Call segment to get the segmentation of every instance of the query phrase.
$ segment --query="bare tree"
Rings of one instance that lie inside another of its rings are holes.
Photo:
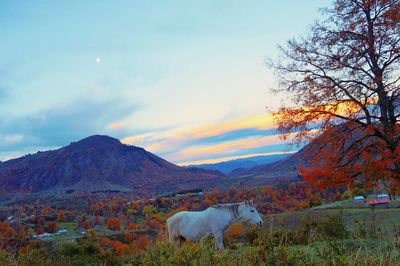
[[[281,59],[277,62],[267,62],[275,70],[280,82],[279,91],[290,95],[290,104],[284,106],[275,113],[279,131],[286,137],[290,134],[294,134],[296,143],[313,139],[313,160],[309,167],[301,169],[305,178],[322,186],[350,184],[361,182],[371,185],[382,179],[395,179],[398,186],[400,179],[399,147],[400,83],[400,0],[335,0],[332,8],[324,9],[325,20],[315,22],[305,37],[288,41],[287,45],[281,48]]]

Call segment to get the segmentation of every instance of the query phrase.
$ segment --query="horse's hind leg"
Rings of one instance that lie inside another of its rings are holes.
[[[169,229],[167,232],[168,232],[168,236],[169,242],[173,244],[175,242],[175,238],[173,234],[174,233],[170,231],[173,231]]]
[[[175,220],[167,220],[167,230],[169,242],[173,244],[174,243],[175,243],[176,238],[178,235],[177,229],[176,226],[177,221]]]

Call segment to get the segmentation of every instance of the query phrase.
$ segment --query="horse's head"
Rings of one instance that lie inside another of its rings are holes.
[[[243,205],[241,212],[242,219],[246,220],[251,223],[258,225],[261,225],[262,223],[262,219],[259,214],[257,210],[255,208],[252,201],[247,201],[247,199]]]

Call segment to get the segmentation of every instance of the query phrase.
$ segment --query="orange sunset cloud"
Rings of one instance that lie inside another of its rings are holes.
[[[182,161],[188,158],[211,155],[220,155],[222,156],[228,154],[261,147],[275,145],[284,143],[285,141],[281,139],[279,135],[274,135],[270,136],[265,136],[257,138],[245,139],[230,141],[222,143],[216,145],[196,147],[190,147],[181,151],[179,151],[169,157],[170,160],[177,161]]]
[[[221,135],[233,131],[247,129],[255,129],[264,130],[273,129],[273,119],[271,114],[264,114],[253,116],[240,118],[216,124],[209,125],[188,129],[184,129],[164,132],[163,137],[161,140],[150,134],[136,135],[123,138],[121,141],[126,144],[137,145],[144,145],[145,148],[153,152],[164,152],[169,151],[180,145],[183,145],[188,142],[199,139]]]

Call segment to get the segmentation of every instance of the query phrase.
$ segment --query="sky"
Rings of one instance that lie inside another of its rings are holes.
[[[273,72],[264,65],[266,58],[276,59],[279,55],[278,47],[291,38],[302,36],[312,22],[320,16],[318,9],[329,4],[329,0],[231,1],[216,0],[190,1],[54,1],[6,0],[0,2],[0,125],[0,162],[30,153],[55,149],[94,134],[108,135],[120,139],[123,143],[139,146],[174,163],[182,165],[215,162],[258,155],[290,152],[290,147],[277,135],[270,112],[277,109],[285,95],[276,95],[269,90],[278,87]]]

